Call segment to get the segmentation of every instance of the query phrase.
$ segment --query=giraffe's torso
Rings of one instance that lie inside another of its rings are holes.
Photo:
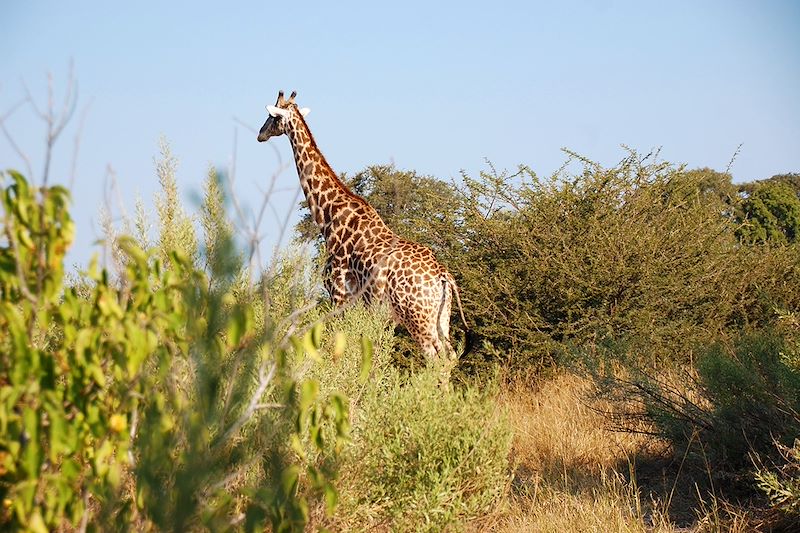
[[[375,211],[362,198],[345,201],[334,210],[338,214],[327,224],[322,227],[328,258],[326,265],[326,286],[335,304],[342,304],[355,297],[361,297],[368,303],[387,302],[395,319],[407,327],[412,336],[418,338],[428,333],[431,327],[430,317],[437,316],[443,303],[448,307],[440,311],[449,320],[450,288],[442,282],[454,283],[445,267],[438,262],[430,249],[417,243],[399,237],[386,226]],[[445,335],[448,328],[443,327]]]

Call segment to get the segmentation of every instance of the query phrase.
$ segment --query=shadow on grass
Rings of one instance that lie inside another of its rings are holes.
[[[520,459],[515,464],[510,489],[511,500],[530,509],[543,499],[559,497],[565,513],[587,511],[587,504],[571,503],[567,500],[589,500],[599,516],[612,511],[620,513],[631,526],[631,531],[717,531],[790,533],[800,531],[800,516],[792,516],[770,510],[766,497],[754,491],[752,478],[705,471],[700,467],[665,451],[659,454],[636,454],[625,460],[620,460],[610,468],[581,461],[564,461],[560,458],[537,461],[535,465]]]
[[[767,497],[756,488],[751,472],[736,473],[713,469],[693,461],[684,455],[644,455],[632,457],[631,462],[620,462],[615,469],[626,473],[626,480],[637,488],[643,500],[662,502],[671,522],[681,528],[697,528],[701,530],[791,532],[800,531],[800,516],[794,516],[771,509]]]

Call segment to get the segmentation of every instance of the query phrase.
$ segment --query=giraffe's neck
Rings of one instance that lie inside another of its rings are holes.
[[[318,148],[308,127],[300,115],[295,115],[287,132],[293,151],[300,184],[303,190],[314,222],[325,234],[329,231],[334,218],[336,206],[349,201],[355,200],[360,203],[365,201],[352,193],[338,178]]]

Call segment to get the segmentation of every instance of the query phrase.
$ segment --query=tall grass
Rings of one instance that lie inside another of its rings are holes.
[[[643,499],[635,482],[624,477],[636,455],[643,453],[658,453],[663,447],[663,443],[638,435],[608,432],[602,411],[611,406],[598,404],[590,405],[584,400],[591,391],[591,382],[572,375],[561,375],[551,380],[538,382],[535,388],[529,383],[517,381],[508,386],[501,396],[501,404],[508,410],[514,433],[512,459],[515,468],[513,490],[508,494],[509,510],[499,520],[499,531],[666,531],[671,530],[661,507]]]
[[[470,388],[453,390],[441,388],[439,372],[426,369],[405,380],[397,371],[389,369],[381,386],[374,388],[365,396],[354,432],[354,445],[346,465],[342,469],[343,511],[350,516],[340,527],[345,530],[378,527],[404,531],[435,531],[464,529],[471,522],[488,514],[499,504],[509,481],[508,456],[511,434],[507,418],[494,400],[492,392]]]
[[[770,520],[749,508],[735,505],[713,494],[702,492],[682,473],[679,462],[670,462],[671,443],[648,434],[611,431],[608,414],[623,409],[631,410],[639,407],[632,401],[627,406],[597,398],[592,380],[572,374],[563,374],[550,379],[532,383],[517,381],[504,388],[499,401],[508,413],[514,435],[511,457],[514,471],[514,480],[503,507],[491,516],[483,517],[493,531],[512,532],[587,531],[654,532],[682,530],[698,532],[742,532],[770,530]],[[640,465],[646,461],[658,466],[645,469]]]

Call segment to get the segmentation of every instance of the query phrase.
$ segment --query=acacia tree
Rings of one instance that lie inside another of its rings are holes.
[[[743,241],[751,243],[795,243],[800,241],[800,180],[796,174],[788,174],[749,184],[743,185],[740,190],[744,196],[738,214],[738,218],[741,225],[737,233]]]
[[[696,343],[751,324],[764,324],[773,318],[772,307],[790,308],[798,299],[797,291],[787,290],[786,279],[797,279],[796,249],[753,249],[741,246],[736,231],[740,225],[741,199],[729,174],[707,169],[690,170],[632,152],[616,166],[606,169],[574,153],[569,156],[581,169],[572,175],[563,172],[544,180],[524,166],[512,174],[491,168],[475,177],[465,176],[459,187],[388,166],[371,167],[344,181],[371,203],[394,231],[431,247],[457,278],[469,323],[480,339],[477,351],[461,360],[462,368],[474,371],[499,362],[513,366],[549,366],[572,346],[597,345],[612,339],[646,347],[652,361],[689,357]],[[299,227],[308,233],[308,217]]]

